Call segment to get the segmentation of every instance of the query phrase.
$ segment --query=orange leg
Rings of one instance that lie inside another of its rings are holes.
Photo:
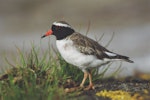
[[[89,72],[84,72],[84,77],[80,85],[80,87],[84,87],[84,84],[88,76],[89,76],[89,85],[86,89],[85,87],[85,90],[95,89],[94,85],[93,85],[91,72],[87,73]]]
[[[91,71],[89,74],[89,85],[87,89],[87,90],[94,89],[95,89],[94,85],[93,85]]]
[[[80,85],[80,87],[84,87],[84,84],[88,76],[88,72],[84,72],[84,77]]]

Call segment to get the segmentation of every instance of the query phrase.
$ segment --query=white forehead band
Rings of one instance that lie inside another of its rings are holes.
[[[53,25],[65,27],[67,27],[71,28],[71,26],[67,24],[64,23],[54,22]]]

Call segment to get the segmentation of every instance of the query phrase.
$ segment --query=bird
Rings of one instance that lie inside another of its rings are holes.
[[[125,62],[133,63],[133,62],[129,57],[118,54],[111,51],[110,51],[101,45],[96,41],[88,37],[87,36],[75,31],[70,24],[69,24],[65,21],[55,21],[57,22],[53,22],[50,30],[45,33],[41,38],[43,38],[47,36],[54,35],[56,38],[56,45],[58,50],[60,54],[64,59],[67,62],[79,68],[84,74],[83,79],[80,85],[80,87],[84,87],[85,82],[88,77],[89,77],[89,84],[86,89],[86,90],[95,89],[94,85],[92,81],[92,68],[98,67],[104,64],[118,60],[127,61]]]

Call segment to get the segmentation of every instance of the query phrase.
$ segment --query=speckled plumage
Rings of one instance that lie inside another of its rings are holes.
[[[102,46],[97,42],[77,32],[67,23],[63,21],[59,21],[53,23],[51,30],[48,31],[42,38],[49,35],[55,35],[56,37],[56,45],[61,55],[67,62],[76,66],[81,69],[84,73],[84,77],[80,85],[82,88],[84,84],[88,76],[89,76],[89,85],[88,89],[94,88],[92,81],[92,78],[91,71],[87,70],[94,67],[98,67],[112,61],[117,60],[123,60],[128,62],[133,63],[128,57],[114,53],[108,50]]]
[[[75,32],[73,34],[67,37],[68,38],[70,38],[73,42],[75,46],[80,52],[85,54],[88,55],[94,55],[99,59],[104,60],[105,58],[110,59],[121,59],[129,62],[133,62],[130,60],[129,61],[129,57],[123,56],[112,52],[108,50],[102,46],[97,42],[79,33]]]

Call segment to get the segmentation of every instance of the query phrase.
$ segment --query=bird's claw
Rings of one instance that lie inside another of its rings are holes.
[[[84,89],[85,91],[90,90],[95,90],[95,89],[94,85],[90,85]]]

